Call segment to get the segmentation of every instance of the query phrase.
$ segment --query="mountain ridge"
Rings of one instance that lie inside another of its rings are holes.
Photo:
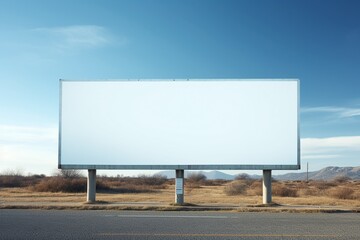
[[[330,180],[339,177],[347,177],[354,180],[360,179],[360,166],[354,167],[344,167],[331,166],[323,168],[317,171],[308,172],[309,180]],[[205,175],[209,179],[215,179],[234,180],[237,174],[235,175],[228,174],[220,171],[215,170],[210,172],[202,171],[185,171],[185,178],[190,174],[197,173],[201,173]],[[289,173],[277,175],[273,175],[273,178],[277,180],[307,180],[307,172],[297,172],[295,173]],[[175,170],[168,170],[166,171],[161,171],[157,173],[165,176],[169,178],[175,178]],[[260,175],[249,175],[249,177],[255,179],[259,179],[263,177]]]

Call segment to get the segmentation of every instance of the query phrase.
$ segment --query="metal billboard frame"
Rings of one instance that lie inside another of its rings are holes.
[[[300,162],[300,79],[134,79],[102,80],[69,80],[59,79],[60,86],[59,89],[59,126],[58,159],[58,169],[76,169],[121,170],[299,170],[301,165]],[[164,82],[171,81],[270,81],[292,81],[297,83],[297,164],[291,165],[269,165],[253,164],[255,165],[247,164],[231,164],[227,165],[222,164],[200,165],[124,165],[111,165],[93,164],[89,165],[83,164],[61,164],[61,135],[62,103],[62,83],[65,82],[124,82],[126,81],[160,81]]]

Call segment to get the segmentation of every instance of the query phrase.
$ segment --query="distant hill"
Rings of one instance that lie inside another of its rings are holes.
[[[360,166],[358,167],[334,167],[330,166],[332,167],[327,167],[322,169],[318,171],[309,172],[309,179],[312,180],[330,180],[335,178],[344,176],[353,179],[360,179]],[[277,175],[273,177],[276,179],[281,180],[305,180],[306,178],[306,172],[301,172],[297,173],[289,173],[281,175]]]
[[[330,180],[342,176],[348,177],[352,179],[360,179],[360,166],[358,167],[327,167],[322,169],[318,171],[309,172],[309,180]],[[306,180],[306,172],[297,172],[293,173],[289,173],[280,175],[274,175],[273,178],[279,180]],[[227,174],[220,171],[211,171],[207,172],[203,171],[199,171],[202,173],[209,179],[216,179],[233,180],[235,177],[235,175]],[[163,175],[169,178],[175,178],[175,170],[168,170],[166,171],[161,171],[157,173]],[[258,179],[262,177],[258,175],[250,175],[251,178]],[[194,171],[188,172],[190,171],[185,171],[185,178],[189,174],[194,173]]]

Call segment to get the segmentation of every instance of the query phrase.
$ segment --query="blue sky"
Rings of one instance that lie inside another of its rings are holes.
[[[57,145],[58,105],[59,79],[190,78],[299,78],[301,82],[301,111],[302,163],[309,162],[313,171],[330,165],[345,166],[358,166],[360,162],[360,30],[360,1],[252,1],[133,1],[0,1],[0,172],[10,169],[20,169],[25,172],[41,172],[49,174],[56,168]]]

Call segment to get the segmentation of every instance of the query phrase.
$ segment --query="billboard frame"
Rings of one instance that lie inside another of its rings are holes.
[[[300,79],[138,79],[94,80],[69,80],[59,79],[59,120],[58,165],[58,169],[76,169],[121,170],[198,170],[299,170],[301,166],[300,153],[300,83]],[[272,165],[252,164],[216,164],[206,165],[202,164],[186,165],[134,165],[121,165],[83,164],[61,164],[61,146],[62,112],[62,83],[65,82],[128,82],[130,81],[134,82],[141,81],[159,81],[163,82],[178,81],[255,81],[273,82],[280,81],[284,82],[288,81],[297,82],[297,164],[291,165],[282,165],[276,164]]]

